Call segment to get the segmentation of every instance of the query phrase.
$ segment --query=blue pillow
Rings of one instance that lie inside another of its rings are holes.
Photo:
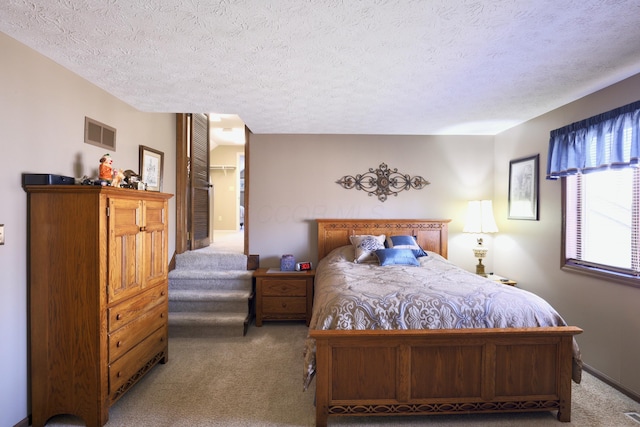
[[[388,236],[385,242],[388,248],[405,249],[411,249],[416,257],[422,257],[427,256],[427,253],[419,246],[417,242],[416,237],[408,235],[399,235],[395,236]]]
[[[388,249],[379,249],[375,251],[375,254],[379,260],[380,266],[395,265],[409,265],[418,266],[419,264],[411,249]]]

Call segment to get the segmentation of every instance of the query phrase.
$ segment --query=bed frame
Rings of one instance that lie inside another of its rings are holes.
[[[571,417],[572,348],[573,336],[582,332],[578,327],[559,327],[494,329],[416,330],[389,331],[385,330],[312,330],[309,335],[316,340],[316,426],[326,426],[328,416],[410,415],[550,411],[556,411],[559,421],[569,422]],[[318,219],[318,259],[322,259],[334,248],[350,244],[348,236],[359,234],[414,235],[423,248],[447,257],[448,220],[370,220]]]

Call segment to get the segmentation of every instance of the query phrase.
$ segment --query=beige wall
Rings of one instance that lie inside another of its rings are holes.
[[[635,338],[640,335],[640,317],[637,304],[640,299],[639,289],[560,270],[561,244],[561,182],[545,180],[549,131],[638,100],[640,96],[640,74],[504,132],[495,138],[495,191],[498,210],[506,211],[507,207],[509,160],[539,153],[541,164],[540,197],[540,221],[526,221],[504,220],[497,222],[501,232],[495,238],[495,268],[503,274],[518,280],[520,286],[549,300],[569,322],[584,329],[584,333],[578,337],[585,363],[627,389],[640,395],[640,372],[636,369],[640,354],[640,344]]]
[[[353,135],[253,135],[251,139],[249,224],[250,253],[260,254],[261,266],[278,266],[281,255],[291,253],[299,260],[317,261],[315,218],[451,218],[450,229],[449,258],[465,268],[473,270],[475,263],[471,248],[476,243],[472,235],[461,234],[468,199],[493,198],[493,136],[375,136]],[[404,191],[384,202],[361,191],[344,189],[335,182],[345,175],[365,174],[370,168],[377,169],[381,163],[411,176],[419,175],[432,183],[423,189]],[[492,269],[492,255],[490,251],[487,261],[488,268]]]
[[[25,172],[38,173],[52,173],[70,176],[96,176],[99,160],[106,150],[83,143],[84,117],[88,116],[117,129],[117,150],[110,153],[117,168],[138,170],[138,145],[146,145],[164,152],[164,192],[175,192],[175,118],[173,114],[152,114],[139,112],[95,86],[5,35],[0,32],[0,51],[3,55],[0,70],[0,147],[0,224],[4,224],[6,242],[0,249],[0,367],[0,426],[13,426],[28,416],[27,377],[27,325],[26,194],[21,187],[21,174]],[[170,200],[170,255],[175,251],[175,199]]]
[[[244,155],[244,146],[225,145],[221,145],[210,151],[210,166],[233,166],[236,168],[231,170],[210,169],[210,180],[213,185],[211,194],[213,202],[212,207],[211,223],[212,223],[211,229],[214,230],[213,240],[215,241],[215,230],[239,230],[239,211],[240,201],[239,180],[240,168],[238,156]]]

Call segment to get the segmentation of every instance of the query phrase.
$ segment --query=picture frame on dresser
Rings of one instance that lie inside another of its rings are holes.
[[[531,220],[537,221],[539,218],[539,153],[532,156],[511,160],[509,167],[509,182],[508,205],[508,219]]]
[[[139,149],[139,164],[140,174],[142,182],[146,184],[146,189],[150,191],[162,192],[163,171],[164,153],[158,150],[140,144]]]

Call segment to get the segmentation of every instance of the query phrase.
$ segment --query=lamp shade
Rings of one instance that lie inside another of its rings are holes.
[[[463,232],[474,233],[491,233],[498,232],[498,228],[495,221],[493,213],[492,200],[476,200],[474,201],[469,201],[468,206],[467,216]]]

